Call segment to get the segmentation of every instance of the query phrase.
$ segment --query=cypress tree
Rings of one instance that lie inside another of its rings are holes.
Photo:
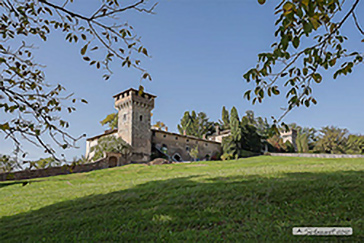
[[[232,107],[230,115],[230,125],[231,135],[234,142],[240,142],[240,141],[242,137],[241,131],[240,122],[239,116],[236,108],[234,107]]]
[[[177,126],[180,134],[183,134],[185,130],[186,131],[187,135],[190,129],[189,128],[191,124],[191,116],[189,112],[190,111],[186,111],[183,116],[179,125]]]
[[[230,128],[230,124],[229,113],[226,109],[225,106],[223,106],[222,111],[222,117],[223,125],[223,129],[228,129]]]

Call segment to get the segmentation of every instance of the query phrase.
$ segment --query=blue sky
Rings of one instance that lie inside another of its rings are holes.
[[[274,9],[276,1],[270,1],[261,7],[256,0],[213,0],[209,1],[177,0],[160,0],[154,15],[131,12],[125,15],[125,19],[135,28],[152,57],[148,59],[143,59],[143,65],[152,76],[153,82],[143,81],[146,91],[157,96],[152,122],[163,121],[171,131],[177,131],[177,126],[184,112],[189,110],[204,111],[213,120],[220,119],[222,106],[230,108],[234,105],[242,116],[246,110],[253,110],[257,116],[269,117],[273,116],[278,117],[282,112],[281,108],[287,103],[283,95],[265,100],[262,104],[254,105],[243,99],[244,92],[251,87],[242,79],[242,74],[255,65],[258,53],[267,51],[274,40],[275,23]],[[65,117],[70,123],[69,132],[76,136],[86,133],[88,138],[101,133],[107,128],[101,126],[99,122],[109,113],[115,112],[112,95],[131,87],[138,88],[140,73],[132,69],[121,69],[119,64],[113,64],[114,75],[107,82],[102,79],[103,72],[89,67],[79,53],[80,46],[66,42],[62,33],[54,31],[47,42],[34,41],[39,48],[34,51],[38,62],[46,65],[45,71],[48,82],[52,84],[61,83],[77,97],[88,100],[88,105],[77,105],[77,112]],[[285,119],[286,123],[295,122],[303,126],[309,126],[317,128],[328,125],[333,125],[348,129],[353,133],[364,133],[364,106],[363,83],[364,73],[363,66],[360,65],[348,76],[332,80],[330,73],[324,75],[324,82],[314,86],[314,94],[319,104],[308,109],[303,107],[292,111]],[[350,19],[344,26],[344,34],[350,36],[349,47],[362,52],[364,43],[359,41],[363,38],[354,28]],[[83,155],[85,151],[85,138],[77,143],[81,148],[63,151],[67,158]],[[41,150],[28,145],[23,147],[30,152],[28,159],[45,157]],[[10,153],[13,144],[0,136],[0,153]],[[96,1],[81,0],[77,4],[91,12]],[[364,3],[360,3],[358,13],[364,12]]]

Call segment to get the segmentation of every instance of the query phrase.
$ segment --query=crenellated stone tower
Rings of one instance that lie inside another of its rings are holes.
[[[118,111],[118,135],[133,147],[132,161],[141,162],[146,162],[150,160],[152,146],[151,142],[152,138],[151,127],[151,112],[154,107],[154,100],[156,96],[146,93],[139,94],[139,91],[134,89],[129,89],[113,96],[115,101],[115,107]]]

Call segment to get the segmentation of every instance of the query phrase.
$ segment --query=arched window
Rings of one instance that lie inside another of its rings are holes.
[[[173,160],[177,161],[181,161],[182,160],[181,156],[177,153],[175,153],[172,157]]]
[[[141,122],[143,120],[143,116],[141,114],[139,118],[140,120]]]

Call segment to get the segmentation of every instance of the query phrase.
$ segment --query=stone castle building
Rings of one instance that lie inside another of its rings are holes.
[[[297,150],[297,146],[296,142],[297,134],[297,130],[293,129],[292,129],[288,131],[281,131],[280,134],[281,139],[282,137],[283,143],[284,143],[288,141],[289,142],[292,144],[296,152]]]
[[[188,161],[193,159],[190,154],[191,149],[198,148],[198,159],[210,159],[217,158],[221,153],[221,140],[218,134],[210,140],[170,132],[166,129],[162,130],[159,128],[151,127],[151,112],[154,107],[154,101],[157,96],[143,92],[141,95],[138,90],[131,88],[113,96],[115,103],[115,107],[118,111],[118,128],[87,139],[86,146],[86,157],[91,158],[93,155],[90,148],[96,145],[99,139],[105,136],[113,136],[120,137],[125,141],[132,146],[133,152],[132,151],[131,161],[138,162],[146,162],[150,161],[152,157],[166,157],[170,160],[177,161]],[[118,156],[115,160],[121,158]]]
[[[99,139],[106,136],[112,136],[119,137],[132,146],[132,154],[130,160],[134,162],[148,162],[154,158],[164,157],[171,161],[189,161],[194,159],[190,154],[192,149],[198,148],[198,159],[203,160],[218,159],[222,152],[221,144],[223,138],[230,135],[230,130],[221,131],[216,125],[216,133],[208,137],[208,139],[168,132],[167,128],[163,129],[151,126],[151,112],[154,107],[154,101],[157,96],[144,92],[140,94],[138,90],[131,88],[113,96],[115,104],[115,107],[118,111],[118,128],[113,130],[109,130],[102,134],[87,139],[86,144],[86,158],[92,158],[94,154],[90,149],[97,144]],[[280,136],[283,140],[283,142],[290,141],[296,150],[296,141],[297,133],[294,129],[288,132],[281,132]],[[124,158],[119,154],[109,153],[105,154],[114,165],[127,163],[131,161],[120,161]]]

